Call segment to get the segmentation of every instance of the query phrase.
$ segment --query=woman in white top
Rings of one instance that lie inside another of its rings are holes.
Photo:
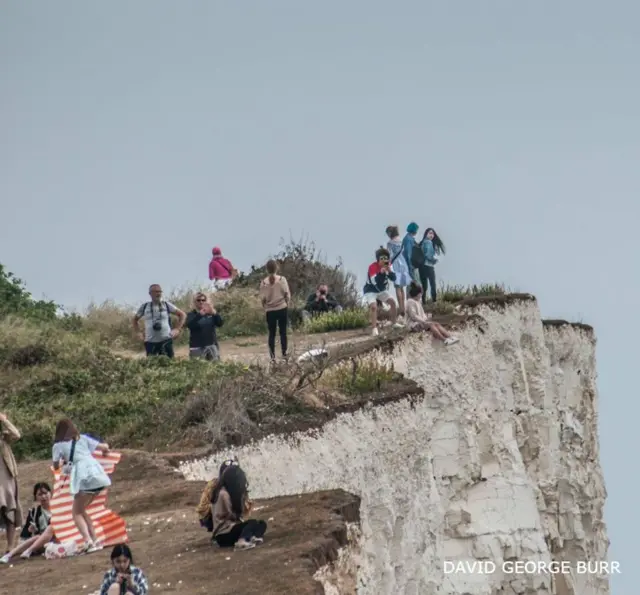
[[[81,435],[69,419],[63,419],[57,423],[52,453],[52,457],[55,469],[65,464],[65,471],[70,472],[70,492],[73,498],[72,514],[76,525],[85,542],[81,552],[86,553],[102,549],[102,545],[98,543],[92,522],[86,511],[97,494],[111,485],[111,480],[100,463],[92,455],[97,449],[105,454],[109,452],[109,444],[101,443],[87,435]]]
[[[409,288],[409,298],[406,305],[407,322],[411,331],[429,331],[437,339],[441,340],[448,346],[458,342],[459,339],[450,335],[441,325],[430,320],[425,313],[421,301],[422,287],[413,281]]]

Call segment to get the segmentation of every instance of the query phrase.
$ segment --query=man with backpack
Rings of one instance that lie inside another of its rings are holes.
[[[186,321],[186,314],[170,302],[162,300],[162,288],[157,284],[152,284],[149,289],[150,301],[141,305],[133,318],[133,326],[134,332],[144,343],[147,356],[165,355],[170,358],[174,357],[173,339],[179,335]],[[171,313],[179,319],[176,328],[172,329],[171,322]],[[139,331],[139,320],[144,318],[145,328],[144,332]]]

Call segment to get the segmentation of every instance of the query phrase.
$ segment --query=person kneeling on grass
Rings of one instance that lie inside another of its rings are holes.
[[[213,533],[212,539],[221,547],[234,547],[238,550],[250,549],[263,542],[263,537],[267,528],[266,521],[251,519],[244,521],[242,517],[250,512],[251,504],[248,495],[248,482],[245,474],[239,466],[230,466],[223,473],[220,481],[214,490],[212,496]]]
[[[133,560],[130,548],[125,544],[117,544],[113,549],[110,556],[112,565],[111,569],[105,573],[100,591],[100,595],[148,595],[148,581],[141,569],[133,565]]]
[[[370,312],[372,331],[373,336],[378,335],[377,321],[378,315],[378,302],[389,306],[391,323],[392,321],[394,328],[403,328],[404,325],[397,322],[397,309],[396,304],[390,292],[390,282],[394,282],[396,278],[390,264],[390,255],[389,251],[382,247],[375,252],[376,261],[368,267],[367,281],[363,289],[365,304],[369,306]]]
[[[50,525],[51,515],[50,507],[51,489],[49,485],[45,482],[35,483],[33,490],[35,506],[30,509],[20,537],[23,541],[19,545],[0,559],[0,563],[10,563],[13,557],[20,555],[22,559],[27,559],[34,555],[38,555],[42,554],[47,543],[54,539],[54,534],[53,529]]]
[[[314,316],[331,312],[340,312],[344,309],[342,307],[331,293],[329,293],[329,287],[325,284],[319,284],[316,291],[308,296],[302,315],[303,320],[308,321]]]
[[[443,341],[446,346],[459,342],[459,339],[450,335],[440,324],[430,321],[424,311],[421,301],[422,291],[422,287],[413,281],[409,288],[409,298],[406,306],[407,318],[410,330],[415,331],[429,331],[435,338]]]

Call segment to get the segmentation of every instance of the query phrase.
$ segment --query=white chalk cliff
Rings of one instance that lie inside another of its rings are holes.
[[[405,595],[456,594],[484,595],[513,594],[603,595],[610,593],[607,574],[529,572],[516,574],[503,571],[503,561],[566,561],[574,568],[578,561],[607,561],[608,540],[602,514],[606,495],[599,459],[595,343],[592,330],[579,325],[543,324],[536,300],[530,296],[512,296],[499,301],[481,300],[463,308],[472,315],[458,332],[462,342],[448,349],[424,335],[411,335],[395,343],[392,350],[376,350],[364,356],[392,362],[396,370],[421,385],[425,394],[340,415],[315,431],[268,437],[256,443],[203,460],[181,464],[186,479],[205,480],[215,476],[221,458],[236,454],[250,477],[253,497],[268,497],[340,488],[361,496],[361,527],[352,549],[358,560],[356,593],[376,595],[401,593]],[[486,574],[470,567],[473,561],[494,562],[497,570]],[[449,572],[444,562],[469,562],[468,571]],[[327,587],[326,593],[341,591]]]

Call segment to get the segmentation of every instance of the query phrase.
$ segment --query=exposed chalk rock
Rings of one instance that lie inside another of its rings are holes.
[[[595,344],[592,330],[555,321],[543,325],[535,298],[523,296],[519,299],[479,300],[461,309],[476,315],[457,334],[462,341],[448,348],[424,335],[411,335],[396,343],[391,352],[379,350],[363,356],[383,360],[424,388],[425,395],[339,415],[316,431],[268,437],[254,444],[180,465],[187,479],[204,480],[216,475],[220,460],[236,454],[251,479],[252,494],[258,498],[340,488],[361,496],[361,536],[357,539],[359,556],[345,551],[343,562],[318,572],[326,593],[351,593],[334,578],[358,556],[357,593],[375,595],[401,593],[406,595],[457,594],[489,595],[508,594],[608,595],[608,576],[575,572],[577,562],[607,560],[608,541],[603,516],[606,493],[599,461]],[[548,572],[551,561],[567,563],[573,570],[562,573]],[[541,563],[536,572],[512,572],[512,565]],[[449,567],[462,562],[474,570],[451,572]],[[483,572],[475,562],[495,564],[495,570]]]

